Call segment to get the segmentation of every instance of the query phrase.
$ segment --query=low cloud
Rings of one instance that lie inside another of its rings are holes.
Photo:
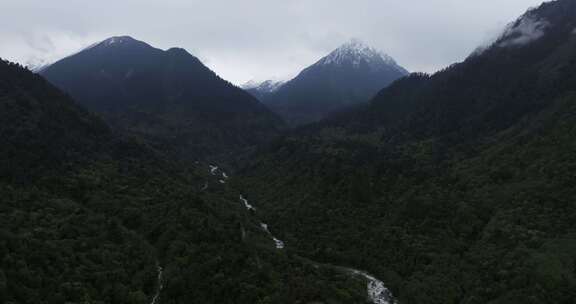
[[[199,58],[224,78],[238,84],[254,79],[262,80],[271,78],[288,79],[352,37],[356,37],[394,57],[398,63],[413,71],[433,72],[465,57],[481,42],[488,32],[501,29],[510,21],[525,12],[528,7],[539,4],[544,0],[507,0],[462,1],[448,0],[407,1],[389,0],[290,0],[286,1],[252,0],[237,1],[223,0],[127,0],[119,1],[109,0],[89,1],[67,0],[49,1],[27,0],[1,0],[0,57],[25,64],[38,65],[53,61],[110,36],[129,35],[159,48],[182,47]]]
[[[80,50],[94,42],[95,37],[78,35],[64,31],[43,31],[39,32],[34,32],[18,35],[12,35],[10,42],[12,43],[0,46],[0,52],[9,55],[2,58],[12,61],[18,62],[27,67],[34,70],[70,55]]]
[[[525,15],[507,28],[502,36],[499,40],[498,46],[502,47],[521,46],[528,44],[543,37],[546,29],[550,23],[543,19],[537,19],[536,17],[529,15]]]

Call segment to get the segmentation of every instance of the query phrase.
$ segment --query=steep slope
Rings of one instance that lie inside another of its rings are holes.
[[[391,57],[356,40],[352,40],[332,52],[311,66],[305,69],[297,76],[283,85],[273,93],[261,96],[263,102],[292,125],[299,125],[317,121],[333,113],[361,103],[367,102],[380,90],[399,78],[409,74],[406,70],[398,65]]]
[[[307,303],[311,302],[344,303],[365,303],[365,284],[361,279],[303,261],[289,251],[278,250],[270,238],[274,225],[264,232],[253,212],[244,209],[236,190],[225,183],[225,173],[202,164],[185,170],[149,148],[120,137],[96,117],[80,108],[66,95],[38,76],[16,65],[0,61],[0,232],[0,302],[5,303],[193,303]]]
[[[40,73],[58,87],[67,92],[88,109],[99,112],[114,126],[147,138],[166,147],[178,156],[188,159],[196,159],[226,153],[233,154],[237,151],[268,140],[283,126],[281,120],[270,112],[253,97],[220,78],[206,67],[196,58],[182,49],[175,48],[163,51],[129,37],[113,37],[92,46],[43,69]]]
[[[560,1],[555,1],[528,12],[508,27],[497,41],[487,49],[473,54],[463,63],[454,65],[441,72],[429,77],[425,75],[415,76],[399,83],[391,90],[384,90],[374,99],[371,112],[377,125],[384,125],[388,128],[393,126],[385,136],[400,139],[397,133],[409,130],[411,137],[456,136],[461,140],[474,138],[509,127],[526,115],[540,110],[550,105],[550,100],[571,90],[574,78],[573,71],[575,57],[576,36],[573,32],[576,24],[572,19],[573,9],[570,3]]]
[[[30,182],[31,178],[40,176],[65,165],[80,160],[89,159],[104,149],[101,145],[101,140],[110,139],[111,133],[108,127],[94,116],[76,107],[70,99],[56,89],[51,88],[39,77],[34,77],[31,73],[2,61],[0,68],[2,101],[0,115],[1,126],[0,133],[1,144],[3,148],[0,152],[0,159],[1,177],[10,181]]]
[[[576,237],[576,212],[574,182],[576,125],[576,2],[568,0],[559,0],[541,5],[511,24],[494,44],[466,60],[434,75],[414,75],[398,81],[378,94],[367,108],[298,130],[260,151],[253,164],[244,170],[245,183],[258,200],[271,203],[261,205],[261,211],[283,228],[276,235],[297,248],[301,254],[319,261],[366,269],[384,281],[401,303],[571,303],[576,296]]]
[[[17,66],[0,61],[0,143],[3,147],[0,153],[0,265],[0,298],[1,302],[36,303],[61,303],[67,301],[92,301],[125,302],[130,298],[141,299],[135,303],[143,302],[154,290],[154,251],[145,240],[119,228],[118,221],[83,205],[98,191],[93,188],[108,187],[98,180],[108,173],[110,181],[121,181],[113,175],[119,164],[114,160],[116,152],[124,154],[135,149],[118,141],[106,125],[90,114],[76,106],[71,100],[40,77]],[[124,202],[103,195],[98,203],[111,209]],[[130,164],[124,164],[123,169],[128,170]],[[126,193],[126,198],[133,197]]]

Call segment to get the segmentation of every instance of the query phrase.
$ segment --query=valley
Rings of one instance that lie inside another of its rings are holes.
[[[298,259],[317,268],[322,267],[336,270],[354,277],[359,277],[366,281],[366,295],[372,304],[394,304],[396,303],[390,291],[386,288],[384,283],[368,273],[355,269],[339,266],[318,263],[308,259],[298,257]],[[271,238],[277,250],[282,250],[286,247],[284,242],[276,238],[270,231],[269,225],[262,222],[260,222],[260,226],[265,233]],[[250,215],[254,215],[257,209],[241,194],[240,194],[239,198],[246,210]],[[223,176],[229,176],[217,166],[213,165],[209,165],[209,171],[211,175],[217,175],[220,171]],[[161,276],[161,268],[159,268],[159,281]]]
[[[368,14],[347,27],[366,38],[378,48],[335,31],[341,23],[307,23],[310,27],[289,39],[270,39],[264,20],[244,18],[249,10],[224,10],[224,22],[210,22],[211,15],[191,8],[189,3],[156,5],[175,15],[186,8],[191,17],[179,20],[161,15],[152,24],[159,30],[178,24],[195,42],[179,35],[191,52],[179,47],[160,48],[126,35],[106,38],[32,71],[20,64],[0,59],[0,304],[174,304],[191,303],[214,304],[488,304],[576,303],[576,1],[553,0],[528,9],[500,31],[498,35],[462,59],[431,72],[411,72],[397,62],[413,67],[425,66],[419,61],[461,50],[468,37],[440,43],[432,39],[433,23],[425,37],[419,31],[422,16],[409,9],[406,16],[382,17],[389,12],[376,2],[346,14]],[[54,48],[75,48],[75,41],[55,35],[46,40],[5,27],[23,42],[28,53],[49,52]],[[295,3],[267,4],[250,10],[272,8],[296,29],[309,17],[338,16],[331,9],[305,15]],[[451,31],[471,30],[488,17],[472,16],[444,20]],[[174,35],[151,35],[149,15],[145,24],[138,20],[118,24],[139,24],[144,30],[134,30],[163,47]],[[218,75],[216,70],[232,75],[267,76],[263,82],[251,81],[240,87]],[[200,17],[213,32],[238,30],[237,35],[204,33],[204,27],[186,27]],[[449,13],[476,11],[466,3],[457,3]],[[270,58],[286,61],[281,72],[272,69]],[[291,77],[277,78],[289,67],[298,67]],[[244,71],[249,60],[261,70],[257,73]],[[259,25],[259,31],[243,31],[239,25]],[[276,53],[264,55],[261,39]],[[229,59],[245,53],[246,63]],[[410,51],[404,44],[418,43],[421,47]],[[505,9],[502,4],[489,10],[491,14]],[[13,55],[19,44],[10,39]],[[403,5],[387,2],[387,10]],[[389,28],[374,26],[389,21]],[[48,62],[39,57],[30,62]]]

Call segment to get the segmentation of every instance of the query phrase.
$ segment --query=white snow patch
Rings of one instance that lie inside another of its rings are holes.
[[[286,82],[287,81],[281,80],[267,80],[260,82],[261,81],[251,80],[241,86],[243,89],[248,90],[255,90],[259,92],[267,93],[271,93],[275,92],[281,88]]]
[[[546,29],[550,24],[549,22],[543,19],[538,19],[528,14],[522,17],[507,28],[499,40],[498,46],[502,47],[521,46],[528,44],[543,37]]]
[[[240,195],[240,199],[243,203],[246,209],[249,210],[255,210],[253,211],[257,210],[250,204],[249,203],[243,196],[244,195]]]
[[[228,179],[229,178],[227,174],[225,173],[227,172],[222,172],[222,176],[224,179]]]
[[[110,45],[119,44],[131,41],[133,39],[127,36],[123,36],[119,37],[112,37],[104,41],[104,42],[106,45]]]
[[[40,73],[52,64],[52,63],[53,62],[48,59],[35,57],[37,58],[32,58],[28,60],[25,64],[25,65],[28,69],[34,73]]]
[[[75,53],[76,54],[96,47],[103,46],[109,46],[121,44],[126,42],[133,41],[134,39],[128,36],[121,36],[117,37],[112,37],[102,41],[94,43],[80,50],[79,52]]]
[[[118,43],[119,39],[117,37],[113,37],[109,39],[104,42],[108,45],[112,45]]]
[[[220,185],[221,184],[225,184],[227,182],[224,180],[219,180]]]

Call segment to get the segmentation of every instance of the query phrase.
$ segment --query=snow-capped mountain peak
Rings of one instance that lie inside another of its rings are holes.
[[[133,46],[150,47],[151,49],[151,46],[144,42],[135,39],[129,36],[115,36],[106,39],[100,42],[95,43],[85,48],[80,51],[84,51],[92,49],[106,49],[122,47],[129,47]]]
[[[366,44],[358,39],[352,39],[345,43],[320,60],[317,64],[320,65],[334,65],[338,66],[345,65],[350,65],[356,68],[360,67],[364,63],[370,66],[375,67],[384,65],[389,66],[403,72],[407,72],[404,68],[400,67],[393,58],[385,53]]]
[[[246,90],[255,90],[264,93],[272,93],[278,90],[281,86],[285,84],[285,81],[277,80],[268,80],[260,82],[259,81],[251,80],[242,85],[241,87]]]
[[[112,37],[105,40],[102,43],[106,45],[110,45],[127,43],[136,41],[136,40],[129,36],[115,36],[117,37]]]
[[[89,49],[95,47],[107,47],[125,45],[131,44],[144,43],[129,36],[114,36],[109,38],[108,38],[100,42],[95,43],[87,47],[86,49]]]
[[[124,47],[131,46],[151,47],[151,46],[141,41],[135,39],[129,36],[114,36],[99,42],[94,43],[90,45],[68,55],[63,58],[65,58],[69,58],[89,50],[104,51],[110,49],[114,49],[120,46]],[[37,59],[29,60],[26,65],[30,70],[36,73],[40,73],[51,65],[55,62],[62,59],[62,58],[48,58],[46,59]]]

